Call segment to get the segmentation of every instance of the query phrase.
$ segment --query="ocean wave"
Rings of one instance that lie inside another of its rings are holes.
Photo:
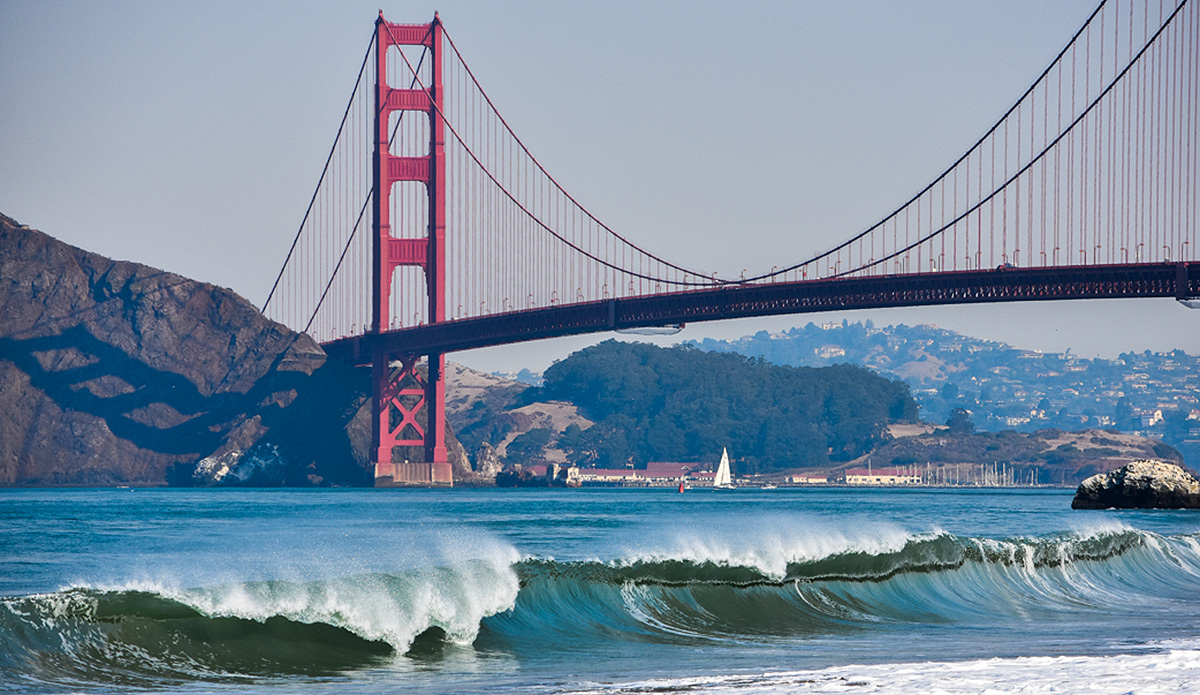
[[[36,676],[39,681],[63,684],[104,682],[142,688],[176,680],[240,680],[250,676],[284,673],[317,675],[362,666],[393,651],[389,645],[364,639],[351,631],[322,623],[307,624],[276,615],[260,621],[224,616],[208,616],[181,602],[151,592],[71,589],[62,592],[0,601],[0,671]]]
[[[222,680],[281,675],[322,675],[361,667],[410,650],[424,637],[460,644],[473,642],[485,617],[512,608],[520,584],[513,568],[518,559],[514,550],[489,559],[477,559],[445,566],[305,582],[283,581],[232,583],[186,590],[141,582],[121,587],[71,587],[55,593],[0,599],[0,672],[37,672],[39,681],[74,683],[107,682],[137,686],[179,679]]]
[[[710,554],[696,552],[700,544],[682,544],[679,554],[638,552],[618,559],[569,562],[527,559],[516,567],[523,586],[514,611],[495,616],[485,623],[489,634],[541,636],[551,640],[590,630],[597,634],[622,631],[644,640],[737,640],[817,634],[887,621],[933,623],[1060,615],[1090,611],[1130,610],[1190,595],[1200,574],[1200,556],[1194,536],[1164,537],[1119,525],[1033,538],[961,538],[941,531],[865,541],[844,536],[838,544],[799,542],[789,546],[776,537],[737,556],[709,539]]]
[[[981,622],[1119,609],[1130,611],[1192,596],[1200,571],[1200,544],[1196,536],[1162,536],[1118,525],[1043,536],[1000,539],[955,536],[945,532],[911,533],[890,529],[790,540],[786,533],[764,534],[737,547],[732,538],[714,532],[701,539],[669,538],[656,551],[642,547],[609,559],[563,560],[522,556],[505,544],[460,562],[302,581],[226,582],[192,589],[145,581],[118,586],[73,586],[54,593],[0,599],[0,673],[35,675],[39,682],[157,684],[177,679],[224,680],[287,674],[324,674],[365,667],[420,650],[424,642],[450,643],[502,650],[547,647],[587,639],[681,643],[775,639],[860,629],[882,622]]]

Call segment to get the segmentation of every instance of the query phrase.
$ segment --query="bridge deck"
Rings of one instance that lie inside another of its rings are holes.
[[[374,349],[396,354],[436,354],[586,333],[726,319],[843,310],[928,305],[1107,298],[1188,298],[1200,296],[1200,263],[1150,263],[1083,267],[1015,268],[723,286],[717,288],[578,303],[447,322],[340,339],[323,344],[329,354],[356,364],[369,364]]]

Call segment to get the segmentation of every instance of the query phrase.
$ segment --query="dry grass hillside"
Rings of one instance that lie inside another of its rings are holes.
[[[580,415],[575,405],[561,401],[536,402],[519,406],[518,399],[529,387],[525,384],[449,362],[446,367],[447,395],[447,417],[464,446],[470,453],[477,469],[481,448],[485,443],[503,460],[508,453],[506,448],[514,439],[535,429],[547,429],[558,435],[572,424],[586,430],[595,423]],[[551,443],[543,452],[543,461],[561,463],[566,461],[566,452]]]

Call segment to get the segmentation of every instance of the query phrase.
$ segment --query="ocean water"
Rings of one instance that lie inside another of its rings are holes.
[[[1070,490],[909,489],[649,490],[190,490],[0,490],[0,692],[343,693],[982,693],[1168,693],[1200,690],[1200,513],[1184,511],[1072,511]]]

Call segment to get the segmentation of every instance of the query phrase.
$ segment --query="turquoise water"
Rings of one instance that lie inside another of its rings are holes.
[[[1184,511],[1071,511],[1069,490],[912,489],[646,490],[103,490],[0,490],[0,690],[28,692],[619,692],[979,692],[984,689],[1030,692],[1165,692],[1196,687],[1200,673],[1200,514]]]

